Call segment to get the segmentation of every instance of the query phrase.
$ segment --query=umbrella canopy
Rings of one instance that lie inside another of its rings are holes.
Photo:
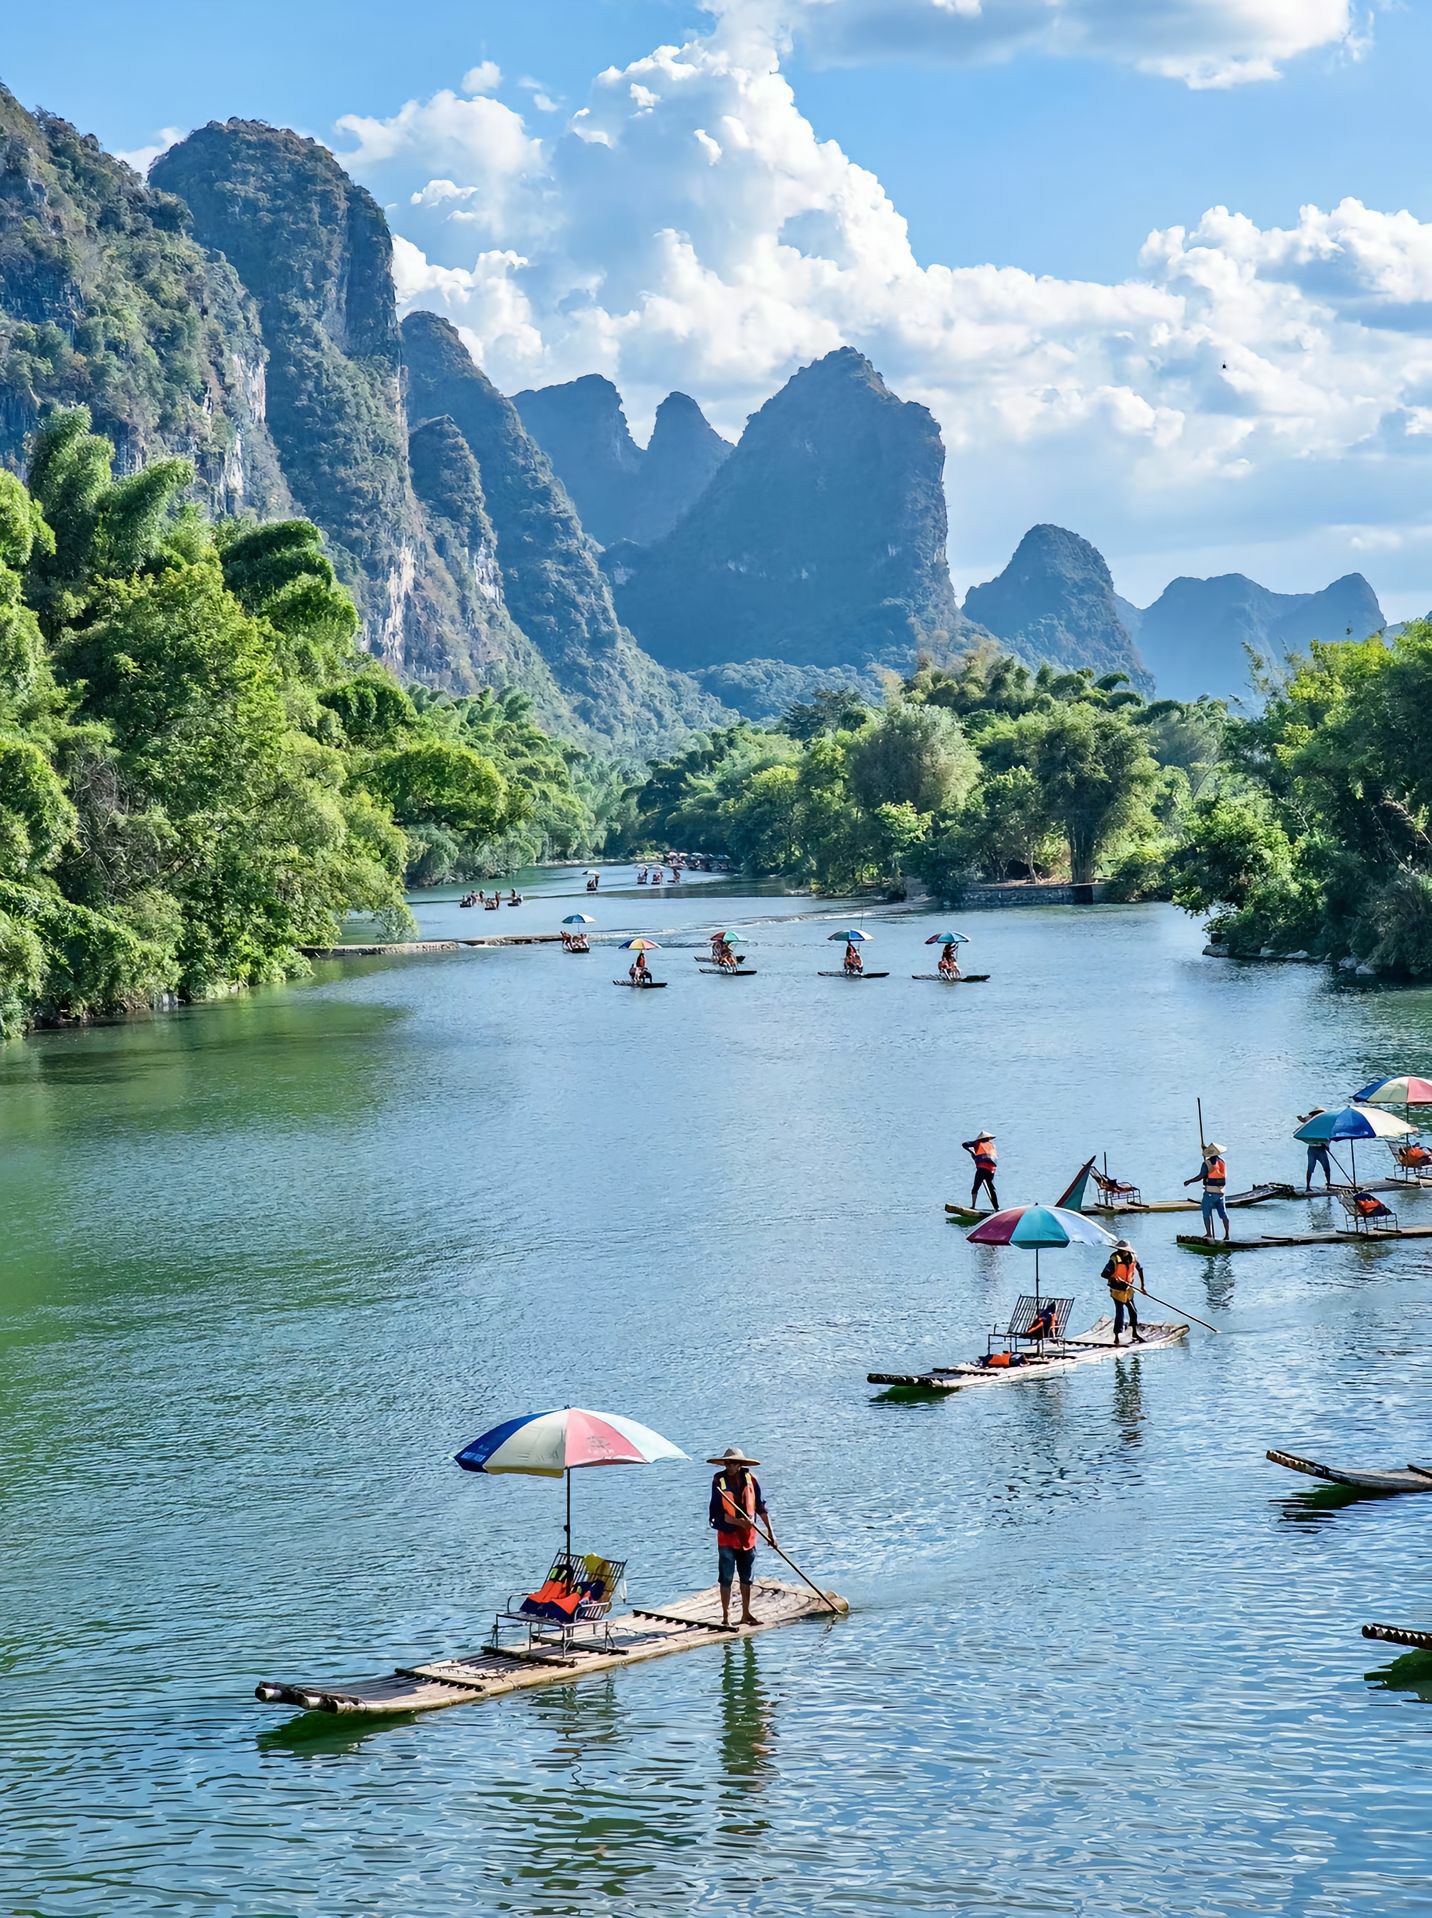
[[[1009,1244],[1033,1249],[1063,1247],[1073,1243],[1112,1247],[1117,1238],[1096,1221],[1082,1214],[1057,1206],[1034,1204],[1005,1209],[983,1220],[968,1236],[969,1242],[987,1244]]]
[[[466,1471],[494,1474],[504,1473],[564,1478],[566,1482],[566,1544],[571,1547],[571,1472],[576,1469],[607,1465],[641,1465],[668,1459],[684,1460],[689,1456],[653,1429],[620,1415],[571,1407],[546,1412],[525,1414],[505,1421],[480,1435],[456,1454],[456,1463]]]
[[[1401,1075],[1374,1081],[1353,1095],[1354,1103],[1374,1106],[1401,1107],[1432,1105],[1432,1081],[1413,1075]]]
[[[658,943],[641,937],[637,937],[622,943],[620,949],[641,952],[660,950]]]
[[[932,935],[923,942],[927,945],[943,945],[964,944],[970,942],[968,936],[956,931],[947,931]]]
[[[828,936],[830,942],[862,943],[870,940],[873,935],[863,930],[856,929],[834,932]]]
[[[1311,1144],[1325,1144],[1340,1141],[1402,1138],[1417,1129],[1406,1121],[1371,1105],[1351,1105],[1339,1110],[1316,1114],[1296,1130],[1293,1136],[1300,1141]]]
[[[595,923],[594,917],[579,912],[568,915],[560,922],[564,925],[587,925]]]

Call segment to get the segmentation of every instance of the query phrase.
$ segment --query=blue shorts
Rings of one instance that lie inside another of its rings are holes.
[[[742,1549],[721,1544],[718,1548],[718,1582],[721,1587],[729,1589],[738,1573],[742,1584],[750,1584],[753,1577],[755,1554],[754,1548]]]

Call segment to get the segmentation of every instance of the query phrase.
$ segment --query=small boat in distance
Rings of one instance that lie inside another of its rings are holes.
[[[1020,1298],[999,1346],[997,1332],[992,1332],[986,1354],[970,1362],[913,1373],[872,1372],[866,1376],[869,1383],[924,1392],[949,1392],[996,1383],[1012,1383],[1057,1375],[1106,1358],[1135,1356],[1176,1345],[1188,1335],[1187,1322],[1141,1323],[1139,1343],[1114,1344],[1112,1316],[1104,1315],[1082,1334],[1067,1338],[1062,1330],[1073,1304],[1072,1298]],[[1042,1337],[1028,1329],[1047,1313],[1043,1323],[1053,1325],[1053,1336]]]

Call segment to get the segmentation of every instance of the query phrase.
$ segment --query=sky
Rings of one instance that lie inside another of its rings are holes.
[[[616,380],[639,438],[665,391],[689,391],[728,437],[801,364],[845,342],[866,351],[897,393],[931,407],[947,442],[952,567],[959,590],[996,572],[1035,520],[1071,525],[1107,554],[1120,591],[1143,605],[1175,575],[1243,571],[1282,591],[1313,590],[1345,571],[1365,571],[1394,619],[1432,607],[1432,165],[1420,79],[1432,65],[1432,9],[1410,0],[516,0],[429,0],[405,11],[366,0],[248,0],[242,11],[150,0],[143,10],[71,0],[61,33],[35,8],[0,31],[0,76],[25,103],[56,110],[137,163],[203,120],[241,114],[293,126],[326,142],[388,210],[402,299],[448,312],[487,371],[507,391],[599,371]]]

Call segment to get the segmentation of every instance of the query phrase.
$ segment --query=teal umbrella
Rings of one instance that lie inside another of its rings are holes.
[[[834,932],[828,936],[830,942],[860,943],[869,941],[872,935],[862,930],[857,929],[851,930]]]

